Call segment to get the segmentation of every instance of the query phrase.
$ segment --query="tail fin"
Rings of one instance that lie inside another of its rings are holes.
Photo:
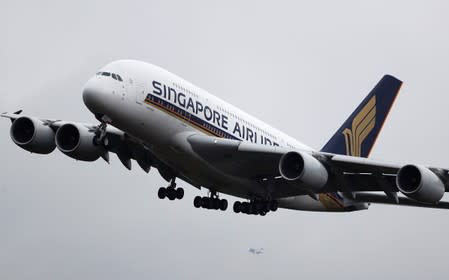
[[[386,74],[350,116],[321,150],[323,152],[362,157],[368,157],[381,130],[385,120],[392,106],[402,84],[402,82],[394,77]]]

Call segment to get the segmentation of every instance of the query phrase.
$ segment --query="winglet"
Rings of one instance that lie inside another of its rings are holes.
[[[362,157],[368,157],[373,147],[387,117],[400,89],[402,82],[391,75],[385,75],[368,95],[360,104],[333,136],[321,150],[323,152]]]

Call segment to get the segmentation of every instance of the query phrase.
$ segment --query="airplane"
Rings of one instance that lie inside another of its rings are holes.
[[[401,80],[386,74],[320,150],[315,150],[187,81],[157,66],[136,60],[117,60],[106,65],[87,81],[82,91],[82,97],[85,105],[100,123],[93,124],[42,118],[25,115],[20,111],[0,115],[11,120],[10,136],[15,144],[31,153],[48,154],[57,149],[73,159],[90,162],[102,158],[109,163],[109,153],[115,153],[123,165],[130,170],[134,160],[147,174],[153,166],[169,185],[158,189],[159,199],[175,200],[184,198],[184,189],[176,184],[177,178],[200,190],[204,188],[209,191],[207,196],[196,196],[193,201],[193,207],[225,211],[228,207],[227,199],[220,198],[220,194],[226,194],[237,198],[232,208],[235,213],[264,216],[281,208],[309,211],[336,212],[349,212],[367,209],[373,203],[444,209],[449,209],[449,202],[441,201],[449,186],[449,170],[421,165],[391,163],[368,158],[402,84]]]
[[[264,253],[264,249],[262,248],[249,248],[248,252],[253,254],[256,255],[262,254]]]

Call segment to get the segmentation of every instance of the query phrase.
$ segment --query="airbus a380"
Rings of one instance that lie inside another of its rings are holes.
[[[183,79],[157,66],[135,60],[120,60],[108,64],[87,81],[82,93],[84,103],[101,123],[91,124],[39,118],[24,115],[19,112],[1,114],[12,121],[10,135],[15,144],[32,153],[45,154],[53,152],[56,147],[63,153],[77,160],[92,161],[102,158],[109,163],[109,152],[115,153],[126,168],[131,169],[132,159],[147,173],[154,166],[169,185],[158,189],[158,198],[172,200],[184,198],[184,190],[175,183],[178,178],[199,189],[205,188],[210,191],[205,197],[195,196],[193,203],[195,207],[219,210],[227,210],[228,200],[219,197],[220,193],[240,198],[231,206],[236,213],[263,215],[275,211],[280,207],[298,210],[340,212],[368,209],[369,203],[378,203],[449,209],[449,203],[441,201],[449,186],[449,173],[447,169],[410,164],[395,164],[369,159],[369,155],[403,82],[389,75],[384,76],[320,151],[307,146]]]

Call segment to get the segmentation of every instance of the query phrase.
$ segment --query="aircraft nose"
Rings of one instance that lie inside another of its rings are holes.
[[[104,103],[104,89],[100,82],[98,81],[94,78],[91,78],[85,85],[83,89],[83,100],[87,108],[93,113],[98,113],[102,111]]]

